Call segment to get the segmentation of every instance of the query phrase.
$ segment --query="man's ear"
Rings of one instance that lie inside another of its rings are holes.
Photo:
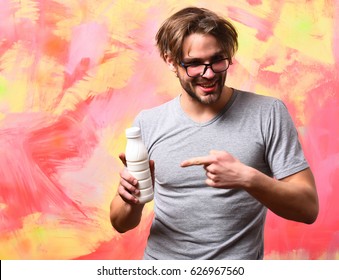
[[[166,54],[164,56],[166,64],[167,64],[169,68],[172,72],[177,73],[177,69],[175,65],[176,65],[174,60],[170,55]]]

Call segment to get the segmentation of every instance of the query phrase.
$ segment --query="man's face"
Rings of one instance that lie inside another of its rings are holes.
[[[226,79],[227,71],[220,73],[214,73],[212,69],[208,67],[204,75],[200,77],[192,78],[187,75],[185,68],[178,66],[177,70],[178,72],[178,77],[182,87],[190,97],[202,104],[207,105],[216,103],[219,99],[222,93]],[[210,63],[226,56],[221,50],[219,45],[215,37],[211,35],[198,34],[194,33],[185,38],[183,45],[183,57],[182,62],[186,65],[193,63]]]

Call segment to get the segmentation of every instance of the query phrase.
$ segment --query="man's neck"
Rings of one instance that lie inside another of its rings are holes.
[[[203,104],[190,96],[185,92],[180,97],[180,103],[183,110],[193,121],[201,123],[207,122],[212,119],[220,113],[229,101],[233,93],[233,89],[225,86],[221,95],[219,99],[215,103],[211,104]]]

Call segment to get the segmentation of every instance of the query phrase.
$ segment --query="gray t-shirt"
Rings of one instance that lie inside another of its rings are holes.
[[[309,167],[304,157],[293,122],[284,104],[277,99],[238,90],[234,90],[232,97],[221,113],[206,123],[196,123],[186,115],[180,105],[180,96],[160,106],[140,112],[133,124],[141,128],[143,140],[148,149],[151,159],[155,161],[155,181],[154,218],[143,259],[263,259],[263,237],[266,208],[243,189],[223,189],[210,187],[205,184],[206,175],[202,165],[184,168],[180,167],[181,162],[192,157],[208,155],[210,150],[225,150],[245,164],[258,170],[279,180]]]

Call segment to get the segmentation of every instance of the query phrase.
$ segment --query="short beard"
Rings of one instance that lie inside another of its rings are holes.
[[[192,99],[204,105],[208,105],[216,103],[220,98],[222,94],[226,79],[227,74],[225,74],[225,76],[217,80],[218,86],[219,91],[217,92],[212,93],[205,97],[209,97],[210,98],[203,99],[199,96],[196,93],[191,87],[193,83],[186,83],[182,81],[184,80],[179,77],[179,80],[182,87]],[[217,95],[216,99],[211,98],[211,95],[215,96]]]

